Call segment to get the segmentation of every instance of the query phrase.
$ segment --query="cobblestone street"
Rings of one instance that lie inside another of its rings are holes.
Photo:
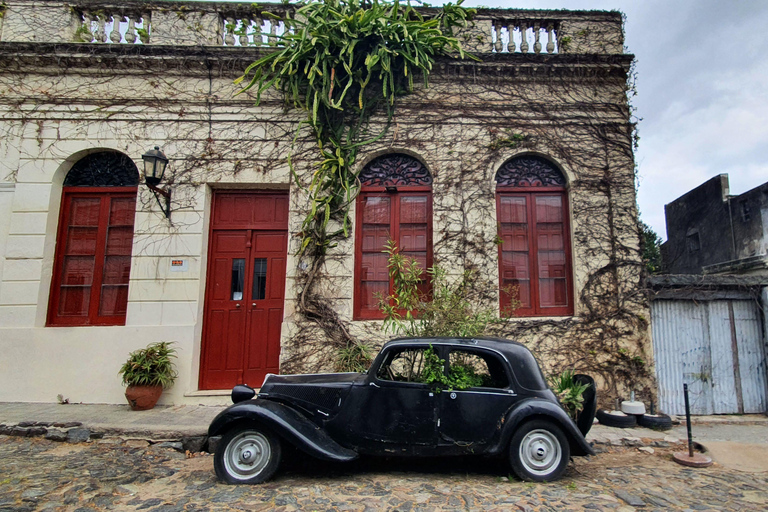
[[[504,464],[486,461],[362,461],[349,465],[307,464],[294,453],[272,482],[257,486],[229,486],[218,483],[213,472],[211,455],[199,454],[190,458],[172,448],[144,441],[109,438],[74,444],[53,442],[46,439],[0,436],[0,511],[51,510],[145,510],[151,512],[222,510],[461,510],[617,510],[766,510],[768,506],[768,473],[742,473],[717,465],[704,469],[687,469],[670,461],[671,448],[656,448],[653,454],[643,453],[634,448],[617,447],[590,459],[576,458],[561,481],[543,484],[523,483],[505,476]]]

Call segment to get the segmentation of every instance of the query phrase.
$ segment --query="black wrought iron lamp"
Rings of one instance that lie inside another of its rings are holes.
[[[152,191],[166,218],[170,218],[170,211],[171,191],[162,189],[157,186],[161,183],[167,165],[169,160],[160,149],[158,145],[141,156],[144,161],[144,176],[147,187]],[[159,196],[164,196],[164,206]]]

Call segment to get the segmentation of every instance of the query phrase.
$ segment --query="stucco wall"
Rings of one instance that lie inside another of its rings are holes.
[[[293,371],[331,367],[332,355],[322,349],[306,355],[308,334],[322,344],[322,332],[296,312],[299,234],[308,199],[292,179],[285,157],[292,151],[299,181],[312,179],[313,142],[301,136],[291,149],[299,114],[285,111],[278,97],[269,95],[259,108],[248,94],[237,96],[233,80],[257,54],[193,48],[181,52],[149,48],[142,54],[116,49],[82,52],[82,44],[42,49],[26,43],[8,44],[0,54],[22,56],[0,72],[0,132],[3,136],[1,167],[14,187],[0,193],[0,207],[10,211],[0,219],[0,247],[5,247],[0,299],[0,401],[54,401],[58,393],[74,402],[123,402],[117,370],[130,351],[154,341],[178,341],[180,380],[161,398],[161,403],[195,403],[227,399],[196,392],[200,361],[211,195],[216,188],[289,189],[290,205],[288,257],[281,360]],[[593,345],[650,359],[646,306],[641,291],[631,132],[624,82],[631,57],[579,56],[553,61],[487,54],[482,64],[439,62],[429,86],[402,100],[387,136],[360,154],[358,167],[386,152],[406,152],[420,159],[434,176],[434,261],[456,275],[472,265],[492,288],[499,282],[494,173],[514,155],[529,153],[545,156],[561,168],[568,181],[575,309],[574,317],[516,320],[499,333],[529,343],[550,370],[581,363]],[[139,185],[127,318],[125,327],[45,327],[63,179],[71,165],[87,153],[105,148],[121,151],[141,166],[140,154],[158,144],[168,156],[173,197],[171,223],[165,220],[148,189]],[[324,295],[345,322],[352,320],[354,280],[354,240],[350,237],[331,250],[320,284]],[[351,331],[362,339],[377,343],[387,338],[378,322],[350,322]],[[189,261],[187,272],[169,273],[171,258]],[[525,143],[517,145],[498,143],[513,133],[526,135]],[[616,20],[609,16],[605,31],[617,38]],[[616,54],[615,43],[592,51]],[[580,21],[600,24],[602,15]],[[637,389],[653,387],[645,381],[633,384]],[[625,391],[629,383],[611,383]],[[9,230],[4,244],[2,227]]]

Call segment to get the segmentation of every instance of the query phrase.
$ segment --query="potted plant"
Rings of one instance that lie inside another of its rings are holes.
[[[157,402],[163,390],[170,387],[175,381],[177,374],[172,359],[176,357],[175,349],[171,345],[175,342],[156,342],[150,344],[145,348],[131,352],[128,359],[118,372],[122,377],[123,384],[127,386],[125,396],[133,410],[145,410],[152,409]]]

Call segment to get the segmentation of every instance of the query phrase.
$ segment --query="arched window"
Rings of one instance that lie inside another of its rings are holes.
[[[359,319],[377,319],[383,317],[378,308],[379,296],[389,295],[392,289],[387,266],[387,255],[382,252],[387,241],[394,240],[403,255],[418,260],[423,270],[432,266],[432,177],[422,163],[413,157],[403,154],[389,154],[374,159],[363,170],[359,176],[362,188],[357,200],[356,217],[356,236],[354,318]],[[420,287],[425,294],[428,290],[426,278]]]
[[[573,314],[573,290],[570,248],[566,180],[560,170],[547,160],[537,156],[527,155],[514,158],[505,163],[496,174],[497,192],[497,217],[501,242],[499,249],[501,297],[501,312],[509,308],[512,292],[520,304],[514,313],[519,316],[561,316]]]
[[[134,161],[122,154],[112,150],[90,154],[75,163],[65,178],[63,191],[48,315],[48,326],[99,325],[124,325],[127,305],[136,197],[139,174]]]

